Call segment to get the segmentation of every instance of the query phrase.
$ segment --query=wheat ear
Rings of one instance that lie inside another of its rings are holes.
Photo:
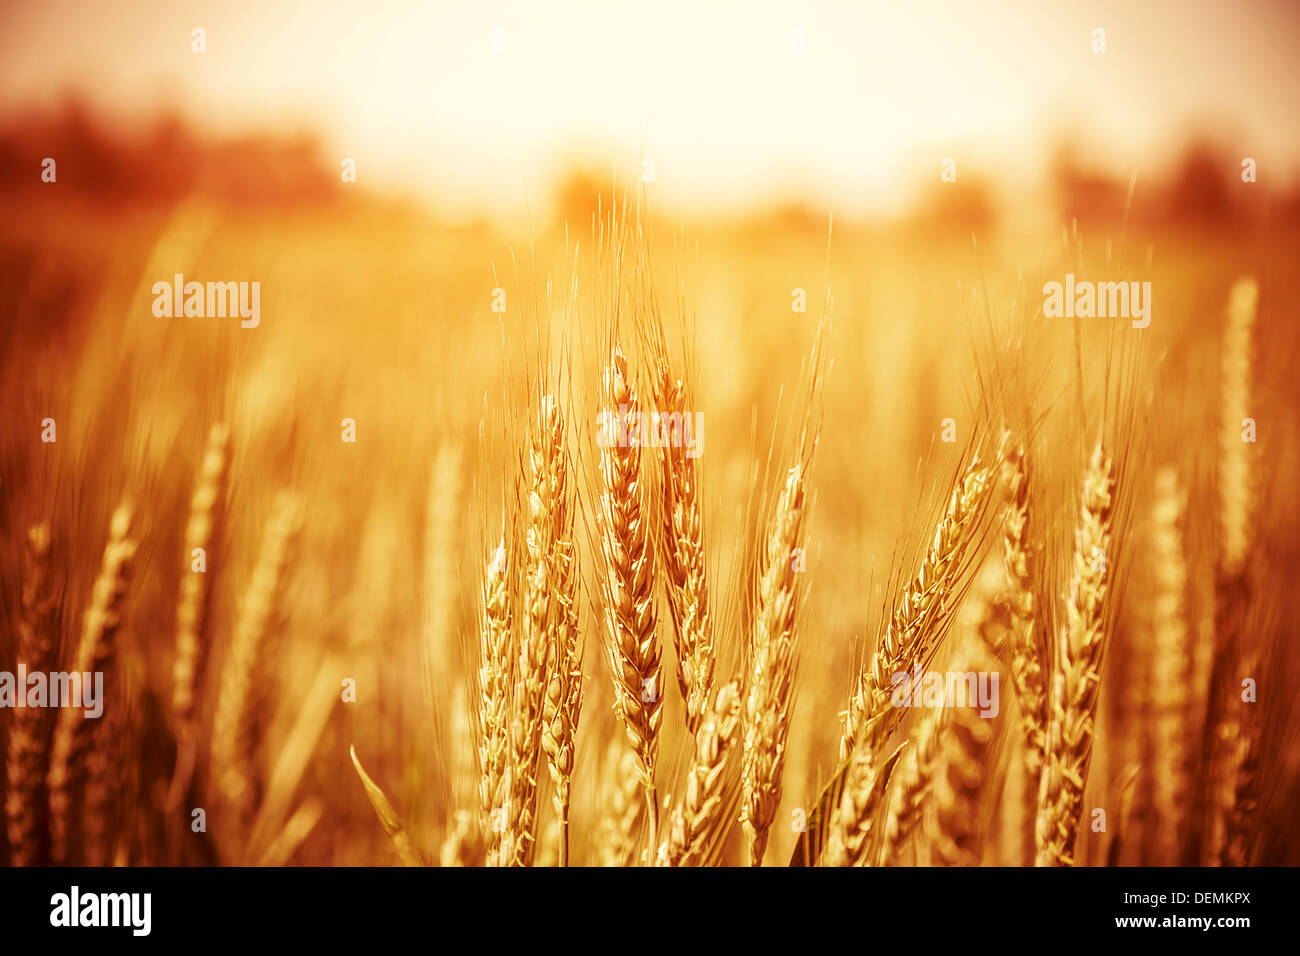
[[[996,717],[985,717],[977,708],[975,700],[954,701],[943,737],[940,761],[941,770],[936,776],[931,795],[935,810],[934,851],[939,860],[946,866],[978,866],[981,860],[982,850],[985,790],[996,755],[994,751]],[[952,667],[958,673],[986,673],[992,659],[982,648]]]
[[[695,733],[695,758],[685,785],[684,792],[671,817],[666,841],[661,848],[658,864],[666,866],[698,866],[704,864],[711,839],[715,834],[725,808],[726,764],[728,755],[737,739],[741,716],[740,686],[737,681],[719,687],[711,707],[707,709]]]
[[[512,609],[508,554],[503,536],[486,565],[482,580],[479,634],[479,692],[480,781],[479,788],[481,827],[485,840],[489,865],[508,862],[500,860],[498,851],[507,820],[503,816],[510,792],[508,718],[513,667],[512,654]]]
[[[605,762],[599,804],[601,814],[597,828],[597,840],[601,867],[626,867],[632,864],[635,855],[637,839],[637,828],[646,809],[638,768],[639,764],[636,753],[620,737],[615,736],[609,746]]]
[[[76,651],[73,672],[80,675],[78,682],[86,676],[107,671],[117,651],[116,641],[122,622],[122,606],[129,584],[137,543],[128,539],[132,517],[131,508],[124,504],[115,509],[110,522],[110,531],[99,574],[94,584],[90,604],[84,616],[81,637]],[[56,864],[69,862],[86,776],[86,753],[92,742],[94,728],[79,705],[60,709],[52,740],[48,781],[51,827],[51,855]]]
[[[177,755],[167,807],[176,808],[188,788],[196,759],[197,739],[195,704],[200,672],[210,647],[209,608],[212,574],[208,567],[223,515],[228,461],[228,428],[218,422],[209,431],[204,456],[196,481],[185,532],[177,617],[175,656],[173,667],[172,704],[176,723]]]
[[[512,764],[511,825],[506,838],[512,865],[530,865],[536,842],[537,777],[540,771],[545,704],[549,694],[551,661],[557,649],[560,628],[567,626],[568,608],[560,598],[561,575],[569,573],[571,553],[562,555],[562,548],[571,543],[573,518],[569,498],[564,423],[554,396],[543,396],[527,448],[524,597],[523,626],[517,662],[511,731]]]
[[[184,538],[184,555],[177,618],[176,654],[173,670],[173,710],[183,737],[188,739],[192,736],[195,693],[202,656],[208,643],[207,614],[211,588],[207,565],[220,520],[226,479],[228,431],[224,425],[216,424],[209,431],[205,453],[196,482]],[[203,562],[201,567],[194,567],[199,559]],[[202,551],[201,557],[194,556],[196,551]]]
[[[37,865],[45,862],[48,852],[46,822],[46,775],[50,753],[51,711],[46,707],[23,706],[14,710],[6,756],[7,792],[5,806],[8,839],[13,866]],[[57,607],[53,595],[49,560],[50,536],[48,524],[39,524],[30,529],[25,544],[20,617],[18,632],[18,660],[30,672],[47,672],[53,659]],[[18,693],[26,696],[27,689],[19,686]]]
[[[1105,610],[1110,578],[1110,547],[1113,481],[1112,464],[1100,442],[1095,447],[1085,474],[1073,558],[1073,568],[1065,604],[1065,619],[1058,636],[1047,750],[1039,790],[1039,808],[1036,827],[1037,865],[1071,865],[1081,803],[1092,751],[1098,692],[1106,647]]]
[[[991,471],[974,455],[952,491],[915,579],[904,586],[895,603],[870,665],[860,673],[847,710],[839,758],[846,762],[863,739],[876,751],[902,718],[898,709],[890,707],[893,673],[910,672],[929,657],[943,637],[942,622],[949,619],[957,603],[957,588],[975,539],[974,532],[991,491]]]
[[[579,579],[575,546],[572,539],[559,543],[556,592],[560,605],[559,620],[555,629],[552,650],[554,660],[543,706],[543,746],[555,791],[554,800],[559,831],[559,866],[567,866],[569,861],[569,818],[571,803],[571,785],[575,756],[575,734],[581,711],[583,647],[579,629],[578,594]]]
[[[827,844],[823,855],[822,866],[847,867],[865,865],[869,859],[870,842],[875,828],[875,817],[885,791],[886,781],[881,777],[870,747],[860,746],[852,756],[839,806],[835,813]]]
[[[895,865],[899,863],[901,853],[917,824],[930,793],[946,714],[944,708],[931,708],[916,720],[909,738],[906,751],[900,758],[896,772],[892,776],[879,857],[881,865]]]
[[[1252,407],[1253,335],[1259,288],[1252,278],[1238,280],[1230,291],[1222,350],[1221,387],[1223,418],[1220,433],[1219,480],[1219,514],[1222,539],[1215,575],[1215,650],[1206,717],[1208,776],[1212,786],[1205,824],[1204,860],[1206,864],[1239,863],[1244,857],[1245,815],[1251,810],[1237,805],[1238,795],[1247,796],[1252,789],[1249,778],[1254,769],[1253,740],[1257,727],[1243,714],[1235,687],[1243,664],[1250,655],[1243,625],[1250,598],[1249,556],[1253,542],[1256,501],[1254,445],[1242,434]]]
[[[650,826],[650,847],[657,847],[658,806],[655,796],[655,771],[662,718],[661,651],[656,628],[654,551],[649,534],[649,498],[645,489],[640,442],[648,436],[639,435],[640,408],[625,356],[616,344],[603,379],[606,424],[619,433],[602,442],[600,465],[602,480],[600,523],[605,570],[602,588],[606,614],[605,649],[615,687],[615,711],[638,759],[638,775],[643,787]]]
[[[1025,448],[1013,440],[1010,432],[1003,431],[1001,456],[1003,484],[1007,499],[1002,518],[1003,565],[1007,589],[1001,601],[1011,625],[1012,639],[1012,672],[1019,707],[1023,757],[1027,779],[1036,782],[1040,779],[1046,744],[1046,691],[1042,669],[1043,657],[1036,624],[1035,603],[1028,534],[1030,498]],[[1037,809],[1037,785],[1024,790],[1025,820],[1034,821]]]
[[[265,693],[254,689],[265,684],[256,680],[255,674],[272,672],[275,645],[278,641],[289,560],[301,521],[300,503],[294,494],[280,494],[265,532],[256,565],[241,606],[220,677],[214,720],[212,756],[219,795],[232,819],[228,832],[245,832],[251,823],[257,799],[258,778],[255,763]]]
[[[1183,829],[1185,806],[1190,795],[1188,746],[1191,672],[1189,642],[1184,609],[1187,574],[1183,549],[1182,524],[1185,502],[1175,470],[1169,467],[1158,470],[1154,483],[1155,499],[1152,538],[1152,568],[1155,578],[1155,592],[1152,602],[1153,660],[1151,693],[1155,711],[1155,763],[1151,777],[1158,826],[1157,841],[1164,859],[1176,863]]]
[[[673,378],[665,363],[656,374],[656,401],[659,406],[662,434],[662,474],[663,518],[660,530],[667,592],[674,630],[678,685],[686,708],[687,732],[694,734],[707,709],[713,684],[716,661],[708,599],[702,508],[695,460],[686,446],[692,427],[687,388],[683,380]]]
[[[1253,279],[1241,279],[1230,292],[1222,353],[1222,384],[1223,422],[1220,432],[1219,483],[1220,521],[1222,532],[1221,569],[1225,576],[1235,576],[1243,570],[1253,536],[1254,490],[1254,465],[1253,444],[1242,438],[1243,419],[1250,418],[1253,332],[1259,288]]]
[[[765,547],[760,556],[746,692],[743,774],[743,822],[748,841],[751,866],[760,866],[781,795],[795,666],[795,625],[800,588],[795,577],[796,551],[802,546],[805,511],[804,467],[798,464],[789,471],[767,531]]]

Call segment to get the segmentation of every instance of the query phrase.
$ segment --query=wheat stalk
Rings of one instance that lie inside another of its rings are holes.
[[[649,534],[649,497],[645,489],[640,442],[647,437],[638,434],[639,403],[624,354],[615,344],[601,383],[606,419],[626,428],[627,443],[618,436],[601,444],[600,468],[603,485],[600,497],[600,527],[605,568],[602,586],[606,617],[605,649],[615,687],[615,711],[638,758],[638,775],[644,790],[650,826],[650,847],[657,846],[658,806],[655,796],[655,773],[662,716],[661,653],[656,627],[654,552]]]
[[[21,706],[14,711],[6,754],[7,791],[5,805],[8,838],[13,866],[23,866],[43,863],[48,853],[46,825],[46,774],[50,752],[50,710],[46,707]],[[47,672],[53,659],[57,609],[50,574],[50,533],[48,524],[32,526],[26,538],[17,651],[19,661],[31,672]],[[18,693],[26,697],[28,688],[18,687]]]
[[[805,512],[804,465],[791,467],[767,531],[765,548],[760,555],[746,692],[743,774],[743,822],[748,841],[751,867],[761,865],[771,825],[780,801],[795,667],[795,623],[800,590],[795,577],[795,552],[802,546]]]
[[[110,521],[109,540],[104,551],[100,572],[94,584],[90,604],[84,616],[81,637],[75,654],[73,672],[80,675],[103,673],[109,669],[116,653],[116,641],[122,622],[122,606],[131,578],[132,563],[138,545],[129,538],[132,516],[131,508],[123,503],[114,512]],[[51,746],[48,781],[51,829],[51,857],[57,863],[68,863],[75,835],[75,822],[86,779],[86,755],[95,731],[79,705],[60,708]]]
[[[1106,645],[1104,614],[1110,579],[1110,545],[1113,483],[1111,462],[1099,441],[1091,456],[1084,480],[1073,558],[1073,569],[1065,604],[1066,619],[1058,635],[1047,752],[1040,783],[1036,832],[1038,865],[1071,865],[1082,797],[1092,752],[1098,691]]]

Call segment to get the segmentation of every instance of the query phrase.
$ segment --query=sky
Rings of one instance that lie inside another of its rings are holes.
[[[359,182],[387,191],[412,192],[453,213],[507,214],[539,199],[575,161],[631,176],[643,156],[654,160],[654,187],[664,203],[727,211],[795,197],[856,213],[894,211],[951,156],[963,173],[1010,184],[1042,177],[1056,144],[1062,141],[1118,176],[1155,176],[1175,161],[1187,136],[1200,133],[1259,162],[1260,176],[1292,177],[1300,165],[1300,66],[1300,4],[1290,0],[1067,2],[1032,0],[845,0],[841,2],[552,0],[451,2],[301,0],[49,0],[19,3],[0,0],[0,112],[55,106],[75,92],[117,123],[140,123],[166,108],[180,112],[203,134],[312,130],[331,156],[355,158]],[[194,28],[206,30],[206,53],[190,49]],[[1094,28],[1105,29],[1106,52],[1092,52]]]

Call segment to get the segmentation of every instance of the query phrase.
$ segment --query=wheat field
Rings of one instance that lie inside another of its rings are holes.
[[[1300,862],[1294,578],[1300,426],[1293,382],[1296,233],[1274,224],[1253,245],[1186,230],[1115,237],[1065,229],[1054,246],[960,230],[879,231],[813,217],[687,227],[659,219],[642,191],[627,187],[562,221],[513,237],[360,200],[288,213],[191,201],[133,212],[20,199],[4,224],[3,448],[0,452],[0,670],[103,673],[103,717],[74,708],[0,708],[2,861],[10,864],[576,866],[1293,864]],[[1088,272],[1149,280],[1159,293],[1152,323],[1044,315],[1043,281]],[[177,275],[262,281],[262,321],[155,315],[153,284]],[[994,713],[921,695],[898,703],[898,676],[924,672],[996,677]]]

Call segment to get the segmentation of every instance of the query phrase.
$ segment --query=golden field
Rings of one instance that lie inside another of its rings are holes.
[[[804,211],[683,225],[621,188],[578,197],[528,234],[462,225],[344,189],[288,206],[193,197],[94,202],[15,187],[0,232],[4,428],[0,462],[0,672],[47,644],[47,669],[104,669],[104,718],[0,709],[5,754],[3,862],[120,864],[479,865],[509,858],[538,865],[749,864],[760,828],[763,863],[1023,864],[1300,863],[1295,635],[1300,417],[1291,375],[1299,234],[1286,216],[1216,224],[1150,216],[1022,233],[944,207],[904,224],[871,227]],[[684,381],[703,428],[687,496],[673,498],[665,450],[599,447],[598,420],[619,388],[608,379],[613,335],[628,355],[629,382],[649,404],[662,371]],[[708,592],[706,714],[726,684],[733,692],[693,736],[679,683],[670,574],[674,503],[703,518],[695,556]],[[882,677],[916,668],[997,671],[1001,706],[993,720],[850,704],[874,660]],[[1152,320],[1044,317],[1042,287],[1066,276],[1151,282]],[[260,321],[155,315],[153,284],[185,279],[261,282]],[[564,840],[540,709],[560,675],[581,691]],[[561,483],[539,494],[529,450],[543,406],[556,414]],[[684,805],[699,811],[693,852],[673,858]],[[578,668],[563,671],[562,619],[574,613]],[[651,690],[649,701],[615,691],[621,666]],[[1018,679],[1038,669],[1039,717]],[[845,714],[857,708],[855,746],[844,746]],[[643,757],[657,750],[648,811]],[[506,795],[522,788],[537,809],[531,817]],[[1050,781],[1040,795],[1033,728]],[[616,492],[638,507],[608,510]]]

